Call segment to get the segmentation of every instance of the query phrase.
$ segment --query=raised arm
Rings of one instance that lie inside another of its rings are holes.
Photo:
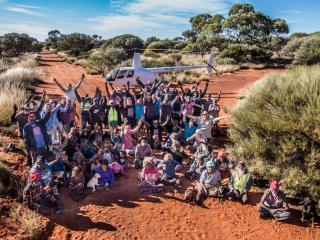
[[[81,104],[82,101],[80,96],[77,90],[75,90],[76,97],[78,102]]]
[[[82,74],[80,80],[76,85],[74,88],[76,90],[79,88],[82,82],[85,78],[85,74]]]
[[[219,102],[221,98],[221,89],[218,94],[217,102]]]
[[[207,80],[206,83],[205,88],[203,92],[200,90],[200,98],[203,98],[205,95],[207,91],[209,83],[209,80]]]
[[[56,79],[57,78],[53,78],[53,80],[62,91],[66,93],[67,91],[68,90],[64,88]]]
[[[40,101],[37,107],[36,114],[37,114],[41,111],[43,107],[45,102],[46,92],[47,91],[43,90],[42,96]]]
[[[179,86],[183,95],[185,95],[185,92],[183,88],[182,83],[181,81],[178,81]]]
[[[136,81],[138,85],[142,92],[144,90],[145,86],[140,80],[139,78],[136,78]]]
[[[105,86],[106,92],[108,99],[110,99],[110,93],[108,88],[108,84],[109,83],[105,82]]]

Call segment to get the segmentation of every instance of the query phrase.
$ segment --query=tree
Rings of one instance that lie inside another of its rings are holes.
[[[106,40],[106,41],[102,46],[102,48],[106,49],[109,48],[121,48],[125,50],[128,57],[132,57],[135,51],[143,48],[144,44],[143,40],[141,38],[134,35],[128,34],[123,34],[125,35],[120,35],[110,39]]]
[[[289,71],[285,75],[281,74],[277,75],[270,75],[261,80],[249,91],[244,99],[238,102],[232,111],[232,123],[228,131],[230,138],[234,144],[228,149],[233,159],[240,161],[246,162],[250,170],[256,177],[271,180],[276,179],[281,180],[283,186],[287,192],[296,195],[305,195],[309,194],[314,197],[319,199],[320,195],[320,134],[320,106],[319,95],[320,83],[319,79],[320,67],[315,65],[314,67],[299,67]]]
[[[57,44],[57,48],[60,50],[66,51],[72,55],[74,56],[78,56],[82,53],[85,53],[93,49],[94,45],[94,42],[92,37],[88,35],[79,33],[71,33],[73,34],[63,35],[58,39]]]
[[[117,49],[109,48],[111,49],[107,49],[104,51],[97,51],[90,54],[88,59],[88,63],[89,67],[94,69],[99,73],[103,74],[104,77],[106,68],[114,67],[115,66],[125,60],[126,60],[126,52],[122,49]]]
[[[154,36],[150,36],[152,37],[148,37],[144,43],[144,48],[147,48],[150,43],[158,41],[162,41],[160,39]]]
[[[33,50],[33,42],[38,40],[30,37],[26,34],[13,33],[9,33],[4,35],[3,35],[1,39],[1,48],[4,53],[9,56],[19,56],[23,53],[28,52],[32,52]]]
[[[48,32],[48,38],[44,41],[46,42],[46,46],[54,48],[57,48],[57,42],[58,40],[62,35],[59,30],[52,30]]]

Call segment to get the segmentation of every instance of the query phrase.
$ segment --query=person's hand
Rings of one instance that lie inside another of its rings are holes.
[[[43,97],[47,96],[46,95],[46,91],[47,90],[43,89],[42,94]]]
[[[81,78],[82,80],[85,79],[85,75],[86,74],[82,73]]]
[[[56,82],[57,82],[56,78],[53,78],[53,81]]]
[[[18,109],[17,105],[15,103],[13,106],[14,111],[16,112]]]
[[[220,89],[218,94],[221,94],[222,92]]]
[[[107,183],[106,182],[105,187],[109,187],[109,183]]]

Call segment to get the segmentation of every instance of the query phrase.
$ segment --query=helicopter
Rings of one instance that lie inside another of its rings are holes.
[[[108,73],[105,81],[111,83],[115,86],[121,86],[129,82],[132,86],[138,85],[136,79],[138,78],[144,84],[153,84],[155,80],[159,77],[159,74],[163,74],[172,72],[176,72],[194,69],[201,68],[206,68],[210,77],[212,74],[212,70],[216,70],[212,64],[215,57],[215,53],[211,53],[208,61],[204,61],[204,64],[200,65],[181,66],[165,67],[147,68],[143,68],[141,62],[140,53],[135,51],[133,58],[132,67],[123,67],[117,68],[113,70]]]

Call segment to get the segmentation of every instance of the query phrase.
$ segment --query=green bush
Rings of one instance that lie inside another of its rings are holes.
[[[145,51],[143,55],[146,57],[157,58],[161,57],[160,56],[160,55],[153,51],[147,50],[146,53]]]
[[[265,178],[269,180],[277,179],[281,180],[286,191],[291,194],[298,195],[310,194],[319,199],[320,193],[320,103],[319,99],[320,91],[320,65],[312,67],[297,67],[285,74],[275,75],[269,75],[255,84],[247,94],[232,110],[232,123],[229,130],[229,134],[230,138],[234,144],[229,149],[231,156],[239,161],[245,161],[248,165],[255,176]]]
[[[215,59],[215,63],[218,65],[232,64],[236,64],[236,61],[232,58],[228,58],[230,57],[222,58],[220,55]]]
[[[8,168],[0,161],[0,194],[8,193],[7,192],[9,188],[10,182],[10,173]]]
[[[67,51],[70,55],[74,56],[78,56],[83,53],[87,52],[93,49],[94,45],[94,42],[92,37],[88,35],[84,34],[76,33],[71,33],[73,34],[62,35],[57,41],[57,46],[58,50]]]
[[[300,47],[304,41],[305,38],[300,38],[294,37],[296,38],[292,38],[285,46],[282,50],[282,52],[283,56],[287,57],[293,60],[295,55],[295,53]]]
[[[257,63],[266,62],[270,61],[272,54],[272,53],[266,50],[255,45],[244,44],[232,43],[234,44],[229,44],[228,47],[223,50],[220,55],[221,58],[230,58],[234,59],[237,63],[246,62],[248,61]]]
[[[303,42],[299,48],[295,53],[295,62],[298,64],[311,65],[320,63],[320,37],[318,36],[313,36],[315,37],[306,38]]]

